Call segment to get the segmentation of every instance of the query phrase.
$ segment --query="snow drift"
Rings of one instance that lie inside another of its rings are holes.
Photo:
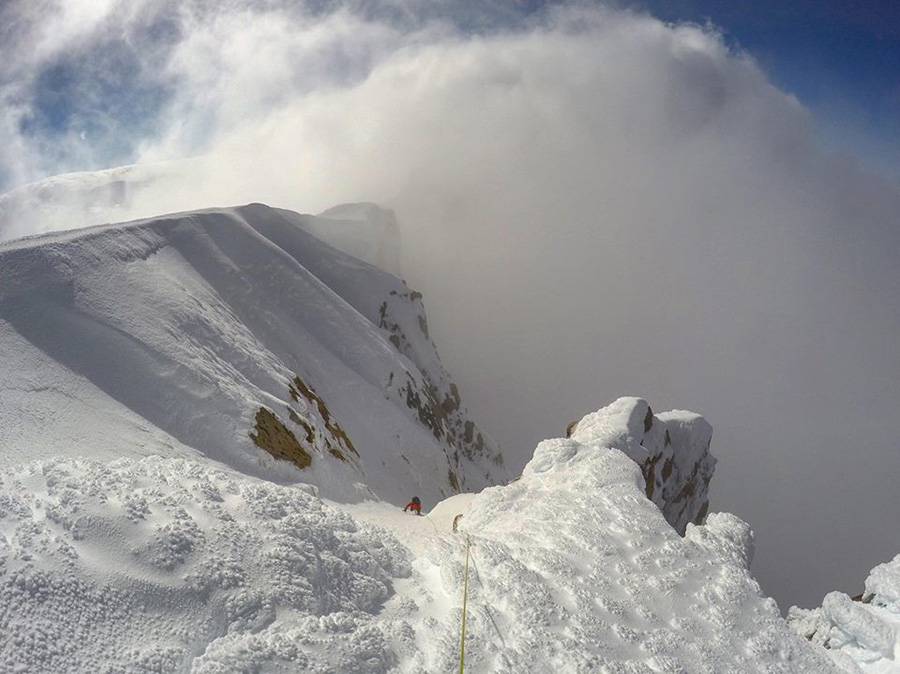
[[[333,497],[348,501],[374,495],[399,503],[414,491],[431,503],[464,488],[476,489],[505,479],[500,451],[470,418],[429,337],[421,296],[395,277],[322,243],[280,212],[258,204],[236,209],[199,211],[126,224],[25,239],[0,245],[0,352],[5,368],[0,395],[0,441],[7,463],[63,455],[108,459],[152,455],[196,457],[197,452],[242,472],[270,479],[313,482]]]
[[[310,485],[279,486],[212,465],[208,458],[149,457],[108,462],[73,458],[50,459],[0,471],[0,607],[0,671],[197,672],[390,672],[455,671],[458,665],[462,594],[467,540],[471,547],[466,646],[466,672],[837,672],[823,650],[791,630],[748,573],[749,527],[731,515],[714,514],[704,526],[689,525],[681,538],[646,495],[641,468],[623,452],[603,445],[597,436],[547,440],[539,446],[519,481],[472,496],[457,495],[435,508],[434,517],[414,517],[382,503],[339,504],[323,502]],[[617,437],[628,433],[621,410],[634,402],[626,399],[590,417]],[[449,525],[458,513],[463,515],[457,534]]]
[[[854,598],[840,592],[830,592],[819,609],[809,610],[792,607],[787,619],[797,632],[814,642],[825,647],[833,660],[847,672],[855,674],[889,674],[900,670],[900,568],[900,556],[896,556],[892,561],[875,567],[867,579],[864,593]]]

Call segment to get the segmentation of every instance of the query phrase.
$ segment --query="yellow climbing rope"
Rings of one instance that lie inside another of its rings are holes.
[[[466,542],[466,556],[464,580],[464,591],[462,613],[460,644],[459,674],[463,674],[464,668],[464,658],[466,615],[467,601],[468,572],[469,568],[470,546],[470,541],[467,535]]]

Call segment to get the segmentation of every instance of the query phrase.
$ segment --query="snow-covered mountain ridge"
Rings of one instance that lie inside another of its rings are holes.
[[[317,219],[254,204],[242,208],[205,210],[0,244],[0,455],[6,460],[0,472],[0,672],[421,672],[457,670],[467,547],[471,553],[465,672],[855,672],[860,653],[865,671],[892,671],[891,626],[880,628],[834,600],[816,615],[812,642],[789,627],[749,574],[753,535],[735,516],[708,512],[711,428],[702,417],[682,410],[655,415],[641,398],[623,398],[572,425],[568,438],[542,442],[520,478],[500,487],[507,477],[499,450],[471,419],[430,338],[421,297],[399,279],[323,243],[309,233],[335,221],[380,219],[370,206],[356,205]],[[397,506],[415,491],[433,511],[424,518],[405,515]],[[889,586],[881,582],[873,595],[881,620],[891,611]]]
[[[0,444],[9,463],[62,454],[108,459],[155,454],[193,456],[198,452],[243,472],[273,479],[296,481],[300,475],[288,462],[271,460],[257,445],[303,469],[302,479],[346,500],[374,494],[397,503],[415,491],[430,503],[464,488],[474,489],[506,479],[499,450],[470,418],[427,333],[422,298],[394,276],[331,248],[273,209],[257,204],[236,209],[202,211],[20,240],[0,246],[0,351],[5,367],[0,395]]]
[[[204,178],[208,164],[218,161],[215,157],[200,158],[122,166],[103,170],[78,172],[48,177],[37,182],[20,186],[0,196],[0,241],[13,240],[24,236],[152,217],[164,212],[188,211],[221,202],[221,189],[212,189],[216,196],[209,196]],[[400,234],[394,213],[371,203],[337,205],[314,217],[278,209],[282,215],[317,238],[355,257],[395,274],[399,274]],[[235,197],[229,193],[229,204]]]
[[[712,514],[704,526],[689,525],[681,538],[647,498],[641,468],[623,452],[603,445],[624,434],[621,411],[632,399],[593,415],[596,432],[541,443],[519,481],[472,495],[457,495],[419,519],[381,502],[344,506],[319,499],[314,487],[277,485],[211,465],[210,460],[152,457],[111,461],[57,458],[0,470],[0,524],[3,564],[0,568],[0,671],[61,672],[424,672],[457,671],[467,543],[470,551],[465,654],[467,672],[838,672],[823,650],[789,629],[772,600],[764,597],[746,569],[751,555],[749,527],[732,515]]]

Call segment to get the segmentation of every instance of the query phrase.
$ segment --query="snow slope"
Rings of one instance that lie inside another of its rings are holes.
[[[50,459],[0,470],[0,672],[42,672],[418,672],[457,671],[466,542],[470,548],[465,672],[811,672],[838,672],[823,650],[789,629],[772,600],[763,597],[748,572],[750,532],[747,525],[731,515],[711,515],[706,526],[689,525],[681,538],[646,495],[640,467],[621,451],[603,446],[604,438],[623,434],[621,402],[592,416],[609,434],[544,441],[515,483],[449,499],[421,518],[381,502],[346,504],[322,501],[310,485],[280,486],[213,465],[208,458],[151,457],[105,461],[69,458]],[[462,514],[458,533],[451,532],[455,515]]]
[[[104,460],[155,454],[195,458],[199,453],[247,474],[283,481],[306,481],[341,501],[377,496],[400,504],[414,491],[431,503],[464,488],[477,488],[506,479],[499,451],[471,420],[428,335],[421,297],[397,278],[327,246],[272,209],[258,204],[236,209],[200,211],[117,225],[24,239],[0,245],[0,355],[4,363],[0,396],[0,450],[7,464],[66,454]],[[295,462],[274,459],[250,439],[255,436]]]
[[[832,659],[847,672],[855,674],[888,674],[900,671],[900,555],[891,561],[874,568],[865,583],[865,591],[855,600],[840,592],[829,593],[824,599],[822,607],[810,611],[794,607],[789,610],[788,620],[798,632],[815,643],[824,646]]]

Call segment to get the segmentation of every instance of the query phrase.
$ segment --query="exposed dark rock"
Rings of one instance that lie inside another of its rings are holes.
[[[652,410],[648,405],[646,415],[644,419],[644,429],[645,433],[650,431],[652,426],[654,417]]]
[[[285,426],[271,410],[260,406],[255,419],[255,432],[250,432],[250,437],[256,445],[278,459],[291,461],[300,469],[308,467],[312,461],[310,454],[305,450],[292,431]]]
[[[300,402],[303,398],[310,404],[314,405],[320,416],[325,428],[324,439],[325,449],[341,460],[347,460],[341,448],[360,456],[354,445],[340,424],[332,416],[323,399],[310,387],[303,382],[298,375],[289,383],[289,393],[294,402]],[[298,423],[307,431],[308,437],[313,435],[311,425],[301,419]]]

